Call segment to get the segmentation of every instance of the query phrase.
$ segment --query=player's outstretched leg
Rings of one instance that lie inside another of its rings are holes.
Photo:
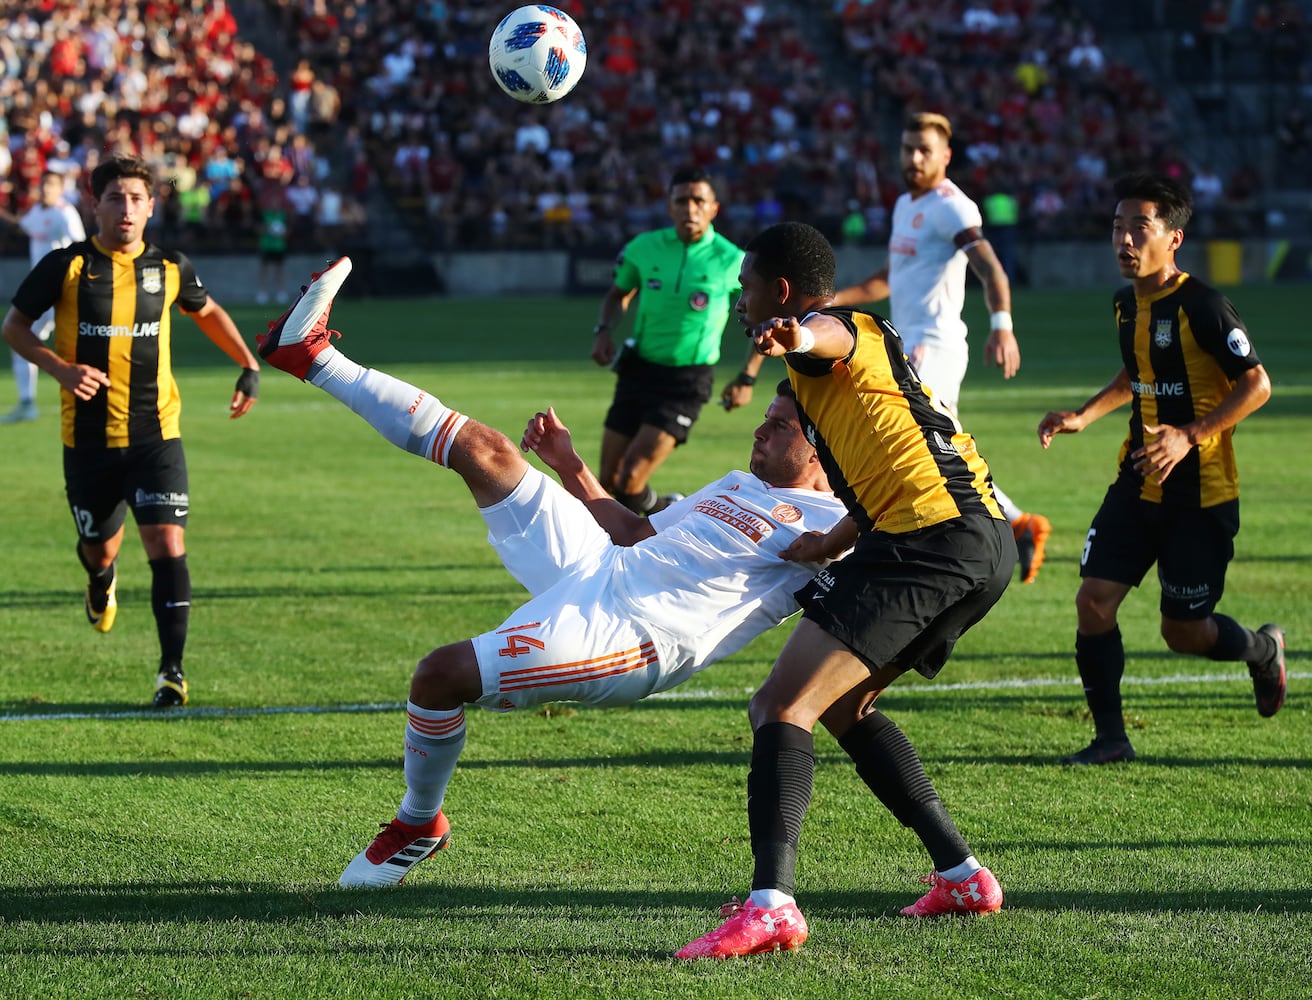
[[[277,368],[304,380],[308,379],[318,356],[339,333],[326,329],[334,298],[350,273],[352,265],[349,257],[342,257],[311,278],[289,310],[270,324],[267,333],[257,338],[258,351],[261,357]]]

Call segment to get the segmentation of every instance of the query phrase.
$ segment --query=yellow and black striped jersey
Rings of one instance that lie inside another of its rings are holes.
[[[862,530],[904,534],[968,514],[1004,519],[993,493],[990,471],[971,436],[963,431],[952,412],[935,400],[931,390],[922,384],[905,358],[902,339],[886,319],[860,311],[834,308],[822,312],[843,322],[854,335],[854,347],[847,357],[836,361],[785,355],[804,430],[814,445],[832,487]]]
[[[1163,485],[1147,479],[1135,470],[1130,454],[1144,445],[1144,424],[1182,426],[1213,410],[1227,396],[1240,374],[1261,364],[1243,322],[1232,304],[1220,293],[1184,272],[1165,289],[1146,297],[1137,298],[1131,285],[1118,290],[1113,300],[1121,354],[1133,393],[1129,430],[1118,459],[1118,480],[1136,487],[1142,500],[1206,508],[1238,498],[1239,488],[1231,428],[1198,444],[1173,470]]]
[[[171,366],[171,307],[175,302],[188,313],[202,309],[209,297],[186,256],[148,244],[134,254],[109,251],[94,237],[47,254],[24,279],[13,297],[13,305],[26,316],[37,317],[53,306],[55,321],[50,348],[67,362],[91,365],[108,374],[110,385],[85,402],[66,391],[61,392],[63,443],[70,447],[121,447],[179,437],[180,399]]]

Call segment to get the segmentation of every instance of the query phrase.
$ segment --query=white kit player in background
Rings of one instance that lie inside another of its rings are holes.
[[[962,317],[968,264],[981,282],[991,318],[984,358],[1009,380],[1019,371],[1021,358],[1010,311],[1010,287],[1007,274],[984,234],[980,208],[946,175],[951,156],[951,125],[945,115],[919,112],[907,118],[901,140],[900,161],[906,188],[894,205],[887,266],[860,283],[837,291],[833,305],[853,306],[890,298],[890,321],[903,339],[909,360],[923,383],[931,387],[936,397],[957,413],[960,388],[968,366],[967,326]],[[994,491],[1007,516],[1017,542],[1022,583],[1033,583],[1043,562],[1051,524],[1045,516],[1025,512],[999,488],[995,478]]]
[[[441,806],[466,738],[465,704],[503,711],[562,701],[621,706],[675,686],[798,611],[793,595],[827,559],[849,547],[849,524],[799,423],[793,399],[776,395],[754,435],[749,473],[733,472],[649,518],[634,514],[609,495],[575,451],[568,430],[550,409],[531,418],[518,449],[506,436],[449,408],[434,396],[385,373],[361,367],[331,345],[327,322],[332,301],[352,266],[344,257],[313,279],[292,308],[260,338],[260,354],[272,365],[308,381],[349,407],[395,445],[461,474],[487,525],[490,544],[532,597],[495,630],[433,650],[418,664],[410,687],[404,758],[406,790],[396,817],[348,866],[339,880],[344,887],[398,885],[413,865],[446,845],[451,831]],[[520,449],[533,451],[559,478],[559,484],[525,461]]]
[[[50,252],[87,239],[85,229],[77,209],[64,198],[64,177],[53,171],[46,171],[41,180],[39,202],[19,218],[0,211],[0,217],[21,227],[29,238],[30,262],[33,267]],[[36,420],[38,413],[35,398],[37,382],[37,367],[12,351],[13,371],[18,393],[18,402],[14,409],[0,418],[0,424],[11,424]],[[33,332],[43,341],[48,339],[54,326],[54,313],[52,308],[41,315],[33,327]]]

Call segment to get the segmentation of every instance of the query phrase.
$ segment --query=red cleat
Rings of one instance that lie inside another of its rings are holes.
[[[366,849],[357,854],[339,878],[339,884],[344,888],[399,886],[415,865],[448,846],[451,837],[450,824],[440,810],[430,823],[420,826],[409,825],[397,820],[382,825],[382,831]]]
[[[277,320],[270,323],[267,334],[257,337],[258,354],[274,367],[305,380],[317,355],[340,333],[326,329],[334,298],[349,274],[352,266],[349,257],[342,257],[321,272],[314,274],[290,309]]]

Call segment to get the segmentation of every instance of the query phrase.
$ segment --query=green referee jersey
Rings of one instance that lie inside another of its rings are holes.
[[[637,235],[624,247],[615,265],[614,284],[623,291],[639,290],[632,333],[639,355],[648,362],[669,366],[712,365],[719,361],[722,335],[736,295],[740,289],[738,278],[744,252],[710,227],[700,240],[690,245],[682,242],[673,226]]]

